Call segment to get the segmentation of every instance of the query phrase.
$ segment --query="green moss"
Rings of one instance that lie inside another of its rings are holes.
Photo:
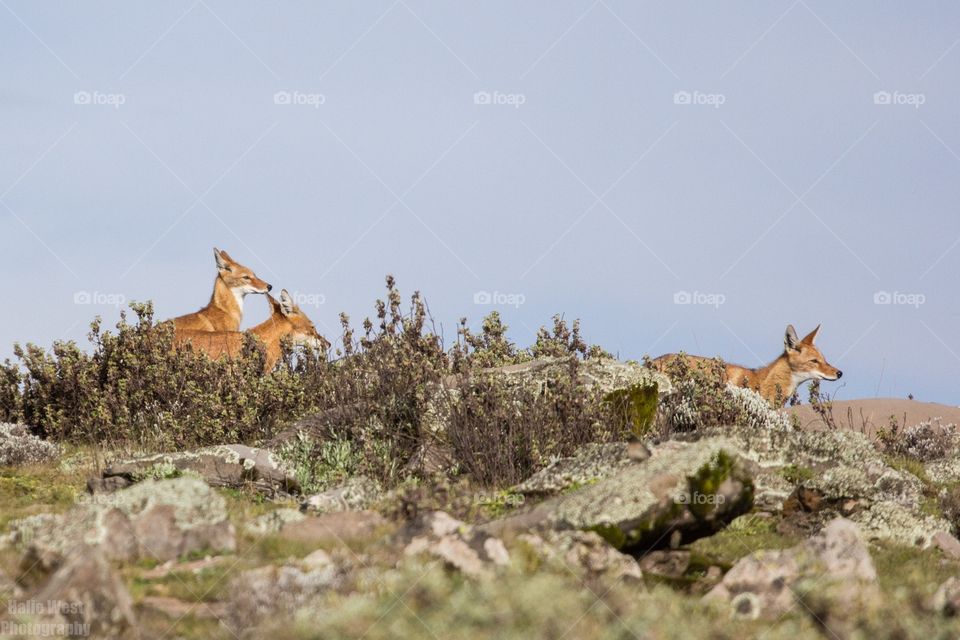
[[[797,485],[801,485],[811,480],[815,477],[815,473],[811,468],[794,464],[790,464],[782,468],[778,471],[779,475],[792,484]]]
[[[698,500],[697,496],[714,496],[719,490],[721,486],[733,473],[738,460],[723,450],[716,452],[708,463],[700,467],[693,476],[688,477],[688,483],[689,493],[693,498],[688,506],[689,510],[699,519],[704,520],[721,505],[711,500]],[[748,480],[748,485],[745,489],[746,509],[753,505],[753,486]]]
[[[916,459],[904,456],[889,456],[884,456],[885,462],[891,467],[897,470],[910,473],[922,481],[925,485],[930,486],[933,484],[927,474],[923,463]]]
[[[738,560],[758,550],[767,549],[778,550],[788,548],[799,542],[798,538],[781,534],[776,531],[774,523],[771,518],[764,518],[755,514],[747,514],[736,519],[725,529],[709,537],[699,539],[688,546],[695,558],[699,558],[700,564],[713,565],[729,568]]]
[[[642,438],[648,434],[654,423],[656,417],[659,397],[658,385],[654,383],[639,383],[623,389],[619,389],[606,395],[603,400],[606,405],[611,408],[616,416],[624,421],[624,425],[638,438]]]

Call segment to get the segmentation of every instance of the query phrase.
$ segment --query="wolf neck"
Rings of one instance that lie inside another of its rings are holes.
[[[775,404],[778,396],[781,401],[780,406],[791,397],[800,383],[805,380],[795,374],[791,370],[787,354],[783,353],[775,360],[764,367],[754,370],[755,386],[759,388],[760,394]]]
[[[280,318],[272,317],[250,329],[255,334],[267,345],[279,344],[280,340],[293,332],[289,322]]]
[[[226,285],[222,278],[218,276],[215,281],[214,291],[211,300],[210,306],[218,308],[235,320],[238,329],[242,317],[243,303],[243,299],[244,295],[241,291],[232,289]]]

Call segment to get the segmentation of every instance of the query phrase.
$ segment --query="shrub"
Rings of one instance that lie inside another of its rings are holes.
[[[512,384],[499,375],[480,374],[468,379],[458,387],[455,394],[445,394],[447,422],[446,437],[456,464],[479,485],[489,487],[503,487],[518,483],[549,463],[552,458],[572,455],[579,446],[589,442],[599,442],[626,438],[629,428],[623,418],[615,421],[612,407],[604,404],[597,393],[587,391],[578,381],[579,360],[571,358],[565,373],[549,381],[548,389],[540,390],[524,384]]]
[[[17,415],[37,429],[39,434],[56,440],[93,444],[119,449],[155,447],[169,449],[229,442],[252,442],[269,436],[278,425],[295,418],[312,407],[309,389],[315,385],[312,374],[321,373],[326,364],[308,353],[288,354],[279,370],[262,377],[263,350],[250,336],[241,356],[234,360],[214,361],[190,349],[173,350],[173,323],[154,323],[151,304],[131,303],[137,321],[130,323],[124,311],[114,333],[103,331],[99,317],[92,323],[89,338],[93,350],[85,353],[75,342],[55,342],[50,353],[35,345],[14,346],[22,368]]]
[[[942,425],[939,421],[925,421],[909,427],[903,427],[896,419],[892,418],[887,426],[880,429],[877,435],[878,442],[883,451],[889,455],[906,457],[925,462],[951,456],[958,450],[958,437],[955,424]]]
[[[55,459],[60,454],[60,448],[55,444],[32,435],[24,425],[5,423],[0,423],[0,466],[9,466],[44,462]]]

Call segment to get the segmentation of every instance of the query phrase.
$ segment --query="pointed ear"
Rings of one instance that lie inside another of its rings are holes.
[[[214,248],[214,253],[216,261],[217,268],[222,271],[231,271],[230,263],[231,261],[229,257],[226,253]]]
[[[271,310],[271,315],[281,315],[282,313],[281,304],[274,297],[269,294],[264,294],[267,300]]]
[[[280,295],[280,308],[283,315],[288,316],[294,313],[296,309],[294,302],[288,293],[286,289],[282,289]]]
[[[816,338],[820,329],[820,324],[815,329],[802,339],[802,343],[813,346]]]
[[[786,329],[784,340],[785,350],[795,350],[799,347],[800,341],[793,325],[788,325]]]

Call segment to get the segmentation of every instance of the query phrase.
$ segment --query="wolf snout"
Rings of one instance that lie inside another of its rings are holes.
[[[836,374],[836,378],[838,379],[842,377],[843,373],[841,370],[837,370]]]
[[[273,288],[271,283],[270,285],[269,282],[266,287],[267,292],[270,292],[272,289]]]

